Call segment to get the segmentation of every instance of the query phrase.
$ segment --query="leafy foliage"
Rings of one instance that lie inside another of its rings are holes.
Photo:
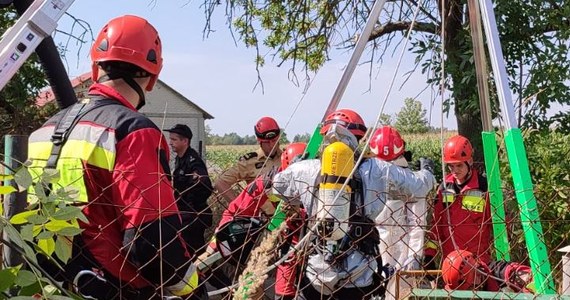
[[[554,253],[550,257],[551,264],[556,265],[560,260],[560,253],[554,251],[570,243],[570,209],[569,205],[570,187],[570,176],[568,172],[570,168],[570,162],[566,159],[561,159],[570,156],[570,136],[555,132],[545,132],[526,130],[525,135],[525,143],[531,176],[534,186],[534,195],[537,201],[546,244],[549,253]],[[505,154],[502,158],[501,173],[505,195],[507,206],[507,212],[511,212],[514,216],[518,216],[518,205],[514,193],[514,189]],[[511,251],[519,261],[526,256],[526,248],[522,238],[523,234],[519,219],[515,219],[510,239],[513,245],[518,245]]]
[[[397,128],[400,133],[425,133],[429,131],[428,121],[426,117],[426,111],[423,107],[421,102],[412,98],[406,98],[404,101],[404,105],[402,109],[398,112],[396,117],[395,128]]]
[[[225,134],[221,136],[216,134],[212,134],[208,126],[207,125],[206,132],[206,144],[209,145],[257,145],[258,143],[257,138],[253,135],[249,135],[241,136],[234,132]],[[280,139],[280,143],[285,144],[289,143],[286,133],[282,130]]]
[[[379,121],[379,125],[393,125],[393,121],[392,116],[388,114],[382,113],[380,116]]]
[[[369,56],[361,61],[382,64],[400,43],[398,41],[414,22],[410,51],[416,55],[415,65],[410,72],[419,71],[426,75],[426,84],[435,86],[438,91],[447,90],[444,105],[447,112],[454,111],[457,119],[459,133],[469,138],[476,149],[476,161],[482,161],[481,120],[470,28],[470,10],[465,0],[421,1],[422,6],[417,17],[413,20],[416,1],[395,0],[387,2],[377,24],[372,33]],[[567,0],[557,1],[525,0],[520,1],[494,0],[499,32],[505,58],[510,89],[514,91],[519,123],[522,127],[548,130],[549,125],[556,124],[561,132],[570,132],[570,114],[566,111],[555,111],[553,116],[549,118],[549,111],[553,105],[569,105],[570,62],[567,58],[570,32],[570,23],[567,19],[569,4]],[[247,47],[255,48],[258,68],[264,65],[267,57],[277,60],[277,66],[289,61],[293,71],[300,69],[306,72],[317,70],[329,59],[329,55],[334,48],[347,49],[354,46],[356,37],[362,31],[374,1],[329,1],[307,0],[273,1],[226,1],[204,0],[208,23],[216,8],[224,4],[230,28]],[[499,112],[497,93],[491,91],[490,95],[493,117]],[[488,78],[491,88],[493,75],[489,70]],[[441,40],[443,30],[445,40]]]
[[[51,105],[41,108],[36,106],[35,100],[41,89],[47,85],[46,79],[38,60],[37,55],[33,54],[31,56],[8,83],[0,92],[0,135],[11,134],[28,134],[34,129],[38,127],[55,111],[55,107]],[[7,9],[0,10],[0,32],[5,32],[15,21],[17,17],[13,10]]]
[[[38,293],[46,296],[53,295],[61,295],[62,291],[45,277],[44,271],[38,263],[36,255],[43,255],[57,257],[63,264],[71,258],[71,239],[82,232],[77,221],[88,222],[80,208],[72,205],[77,191],[63,188],[47,192],[48,183],[57,178],[58,174],[47,172],[34,184],[32,177],[27,168],[23,165],[13,177],[18,189],[13,188],[12,192],[28,190],[33,199],[26,210],[13,216],[8,221],[4,216],[0,217],[0,227],[8,237],[10,242],[9,246],[15,251],[22,254],[28,266],[29,270],[20,269],[21,265],[0,271],[0,291],[9,289],[13,295],[29,296]],[[65,297],[58,297],[62,299],[73,299]],[[9,179],[11,176],[2,175]],[[8,199],[3,197],[2,202]]]
[[[298,134],[294,136],[293,141],[294,142],[303,142],[308,143],[311,137],[311,134],[307,133],[303,134]]]
[[[213,146],[207,146],[206,156],[206,160],[210,167],[215,166],[216,170],[210,170],[210,176],[218,174],[222,171],[227,169],[236,163],[239,157],[249,152],[257,150],[255,146],[231,146],[221,145]]]

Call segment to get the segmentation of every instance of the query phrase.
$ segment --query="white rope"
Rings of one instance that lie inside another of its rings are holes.
[[[421,8],[421,1],[418,1],[416,9],[414,12],[413,18],[405,38],[404,44],[401,51],[393,74],[389,84],[388,89],[382,103],[372,130],[368,130],[363,138],[366,142],[363,148],[366,149],[369,147],[370,142],[370,138],[380,123],[380,120],[387,102],[389,98],[391,92],[403,58],[408,43],[411,35],[412,30],[415,24],[417,16]],[[355,165],[356,167],[363,160],[364,156],[364,150],[359,157]],[[355,171],[353,170],[348,178],[352,178],[351,177]]]

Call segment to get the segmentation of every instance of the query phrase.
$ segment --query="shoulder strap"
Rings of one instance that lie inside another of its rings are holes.
[[[56,168],[62,149],[67,140],[70,133],[79,121],[89,112],[97,108],[117,103],[113,102],[102,102],[97,100],[103,100],[108,98],[100,96],[90,96],[88,101],[77,102],[66,112],[57,125],[51,139],[53,146],[45,168],[54,169]]]
[[[363,204],[364,199],[362,183],[361,179],[351,178],[350,184],[352,191],[350,205],[350,215],[351,217],[357,214],[364,217],[364,202]]]

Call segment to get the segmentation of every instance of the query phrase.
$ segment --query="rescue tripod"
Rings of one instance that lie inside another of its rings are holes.
[[[510,260],[509,247],[505,222],[505,215],[499,170],[497,145],[493,128],[487,80],[488,76],[486,65],[483,37],[482,23],[487,37],[487,43],[502,113],[506,121],[505,141],[509,163],[512,168],[512,174],[525,237],[526,246],[529,252],[530,263],[536,286],[537,294],[555,294],[555,288],[539,215],[535,198],[522,135],[514,116],[514,107],[508,85],[508,80],[493,7],[491,0],[468,0],[472,38],[483,126],[482,132],[486,170],[489,178],[489,188],[492,213],[494,243],[496,251],[496,259]],[[399,271],[397,275],[397,286],[402,275],[414,276],[437,275],[436,271],[417,271],[407,272]],[[412,291],[412,296],[423,294]]]

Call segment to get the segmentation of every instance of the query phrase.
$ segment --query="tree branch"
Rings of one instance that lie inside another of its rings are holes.
[[[387,23],[383,26],[379,26],[374,28],[369,39],[369,40],[373,40],[382,36],[388,34],[398,31],[403,31],[407,30],[410,26],[411,22],[396,21],[398,22],[391,22]],[[424,32],[428,33],[435,34],[439,31],[439,26],[432,23],[416,22],[414,26],[413,30],[419,32]]]

